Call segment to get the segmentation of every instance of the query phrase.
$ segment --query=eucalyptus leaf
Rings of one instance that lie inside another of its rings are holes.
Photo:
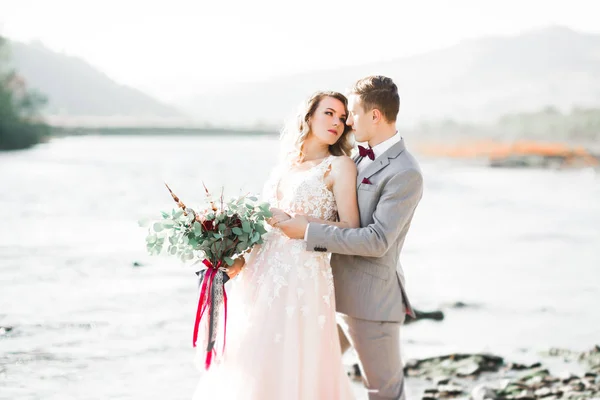
[[[152,244],[156,243],[157,239],[157,236],[154,234],[149,234],[146,239],[147,243]]]
[[[222,259],[226,262],[228,266],[232,266],[234,264],[234,260],[232,258],[228,257],[225,257]]]
[[[247,221],[243,221],[242,224],[242,230],[247,233],[250,233],[252,229],[250,223]]]
[[[232,230],[233,233],[239,236],[242,235],[243,235],[243,230],[238,227],[234,227]]]
[[[183,210],[179,209],[178,210],[174,211],[176,210],[173,211],[172,215],[174,219],[177,219],[183,215]]]
[[[246,244],[245,242],[241,242],[237,244],[236,248],[236,252],[240,253],[246,250]]]
[[[193,230],[194,234],[198,236],[202,234],[202,225],[197,221],[196,220],[193,224]]]
[[[161,222],[155,222],[153,225],[153,229],[155,232],[159,232],[163,230],[163,226]]]

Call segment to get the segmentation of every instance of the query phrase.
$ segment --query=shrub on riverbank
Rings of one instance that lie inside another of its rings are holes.
[[[28,148],[38,143],[50,135],[50,127],[40,119],[39,111],[46,101],[42,95],[27,89],[24,81],[17,73],[8,69],[7,41],[0,36],[0,150],[8,150]]]

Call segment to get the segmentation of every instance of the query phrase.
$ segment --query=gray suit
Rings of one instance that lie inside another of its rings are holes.
[[[400,358],[400,328],[406,314],[414,315],[405,290],[404,276],[399,258],[414,212],[422,196],[423,188],[422,176],[418,163],[406,149],[402,139],[378,157],[357,176],[357,188],[361,228],[349,229],[310,223],[307,234],[307,250],[332,252],[331,262],[334,278],[336,306],[342,320],[342,327],[359,356],[367,388],[371,389],[370,399],[404,399],[402,364]]]

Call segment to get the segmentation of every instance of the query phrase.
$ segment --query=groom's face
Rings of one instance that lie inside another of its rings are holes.
[[[358,142],[368,142],[370,135],[369,133],[370,129],[370,121],[367,117],[359,96],[355,94],[351,94],[348,98],[348,103],[349,115],[346,124],[352,127],[355,137]]]

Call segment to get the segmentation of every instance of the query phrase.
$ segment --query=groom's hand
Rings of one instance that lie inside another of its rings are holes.
[[[296,215],[295,217],[288,220],[282,222],[277,225],[278,228],[282,230],[285,235],[292,239],[303,239],[305,234],[306,229],[309,222],[307,217],[303,215]]]

